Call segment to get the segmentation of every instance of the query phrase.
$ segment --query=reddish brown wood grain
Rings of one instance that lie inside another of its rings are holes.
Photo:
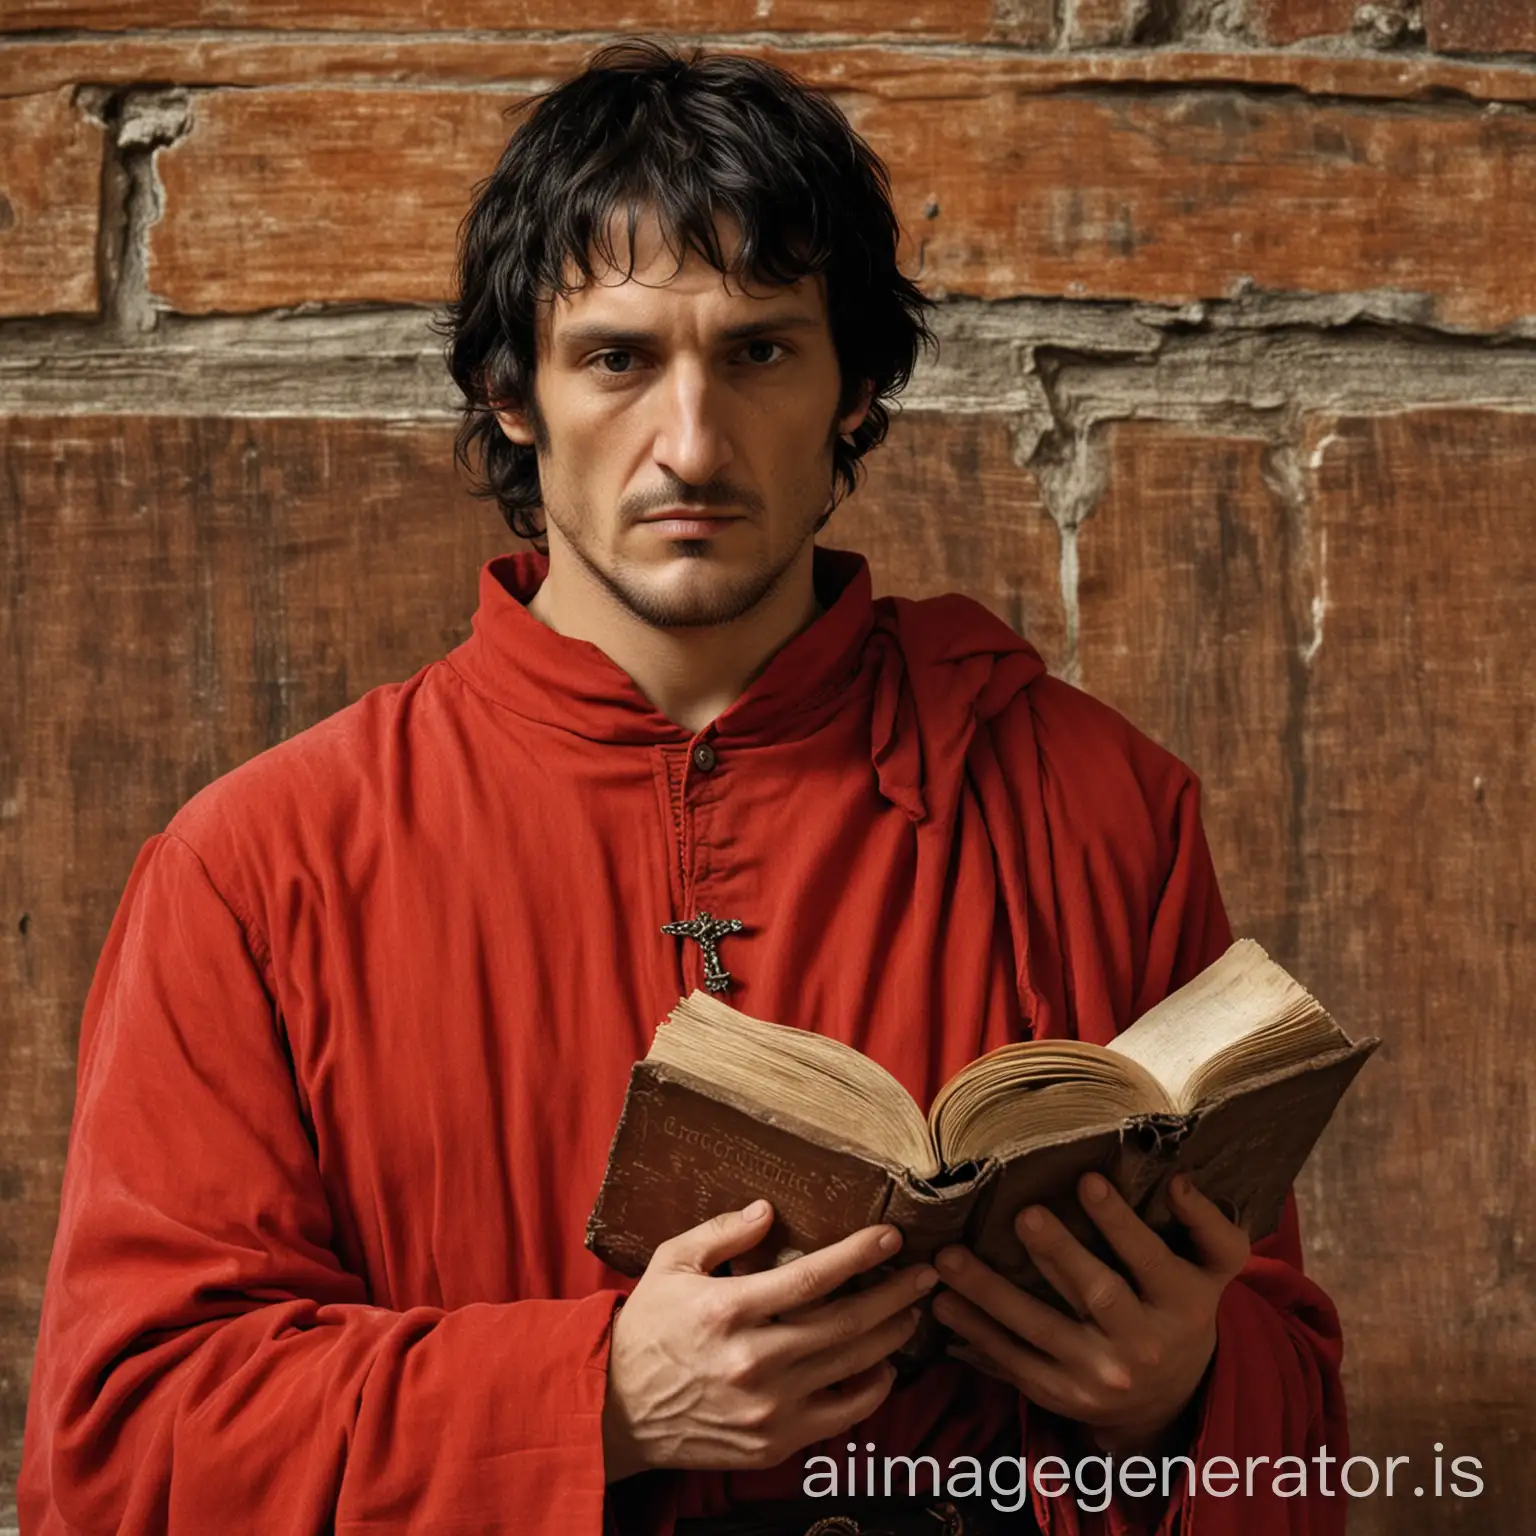
[[[865,482],[852,498],[839,505],[819,542],[859,550],[869,558],[877,594],[924,597],[958,589],[974,597],[1035,643],[1049,663],[1061,661],[1065,635],[1059,576],[1060,554],[1057,532],[1044,507],[1034,475],[1014,465],[1011,425],[1002,417],[914,411],[896,417],[886,443],[867,457]]]
[[[1091,52],[976,51],[936,53],[917,46],[854,42],[840,48],[774,46],[748,36],[723,44],[732,51],[770,59],[824,89],[861,91],[901,99],[929,94],[938,84],[957,97],[1012,90],[1035,95],[1079,88],[1143,85],[1286,87],[1308,95],[1409,101],[1456,99],[1517,102],[1536,100],[1536,73],[1518,65],[1445,57],[1419,52],[1345,53],[1266,48],[1221,51],[1181,47]],[[580,68],[595,44],[590,37],[539,39],[510,35],[493,45],[461,34],[376,34],[363,39],[348,31],[303,35],[164,32],[122,38],[101,34],[12,34],[0,52],[0,94],[57,89],[82,81],[111,85],[175,82],[191,86],[303,84],[475,85],[508,89],[555,81]]]
[[[3,30],[78,28],[102,29],[199,28],[432,31],[458,29],[487,29],[512,32],[581,30],[595,34],[666,32],[689,34],[775,31],[835,33],[845,35],[914,34],[938,38],[1042,43],[1049,39],[1053,14],[1050,0],[1000,4],[993,0],[840,0],[834,13],[820,0],[619,0],[578,13],[556,0],[342,0],[322,8],[296,0],[145,0],[129,8],[114,0],[15,0],[7,9]]]
[[[1536,1364],[1536,1263],[1521,1241],[1536,1217],[1527,1169],[1536,1151],[1529,1061],[1530,998],[1536,991],[1531,909],[1536,705],[1528,679],[1528,618],[1536,570],[1525,528],[1536,458],[1536,415],[1439,410],[1309,423],[1294,479],[1278,471],[1263,442],[1152,424],[1119,424],[1107,434],[1107,491],[1079,534],[1083,681],[1185,757],[1204,776],[1207,825],[1235,927],[1259,938],[1318,992],[1349,1030],[1386,1040],[1309,1164],[1300,1189],[1310,1263],[1344,1315],[1354,1450],[1374,1457],[1411,1456],[1395,1497],[1358,1502],[1349,1529],[1372,1536],[1520,1530],[1536,1488],[1530,1465],[1529,1379]],[[1475,1501],[1433,1497],[1434,1444],[1482,1459],[1486,1492]]]
[[[1100,47],[1122,45],[1132,41],[1137,17],[1145,9],[1133,0],[1076,0],[1069,12],[1070,19],[1067,40],[1069,46],[1084,47]]]
[[[440,303],[452,291],[456,233],[477,180],[492,172],[511,129],[503,114],[520,99],[507,93],[480,91],[466,93],[319,90],[222,93],[196,103],[193,132],[158,158],[168,211],[150,233],[150,287],[174,307],[189,312],[252,310],[312,300]]]
[[[1487,1490],[1480,1499],[1371,1509],[1366,1531],[1481,1532],[1523,1529],[1535,1494],[1529,1387],[1536,1361],[1536,1261],[1523,1237],[1536,1224],[1536,1193],[1528,1174],[1536,1148],[1529,1062],[1536,951],[1531,944],[1536,715],[1529,675],[1529,619],[1536,567],[1529,531],[1530,487],[1536,474],[1536,414],[1465,409],[1313,421],[1306,434],[1310,534],[1323,606],[1322,632],[1299,709],[1306,751],[1299,807],[1305,856],[1301,940],[1317,990],[1386,1042],[1368,1090],[1350,1101],[1309,1186],[1316,1271],[1344,1302],[1352,1325],[1350,1374],[1360,1450],[1409,1454],[1427,1474],[1433,1442],[1484,1459]]]
[[[1427,37],[1431,47],[1451,51],[1495,53],[1536,53],[1536,10],[1525,0],[1425,0],[1424,13]]]
[[[935,64],[930,95],[844,95],[852,119],[891,163],[910,267],[934,293],[1128,298],[1175,303],[1228,295],[1240,283],[1283,292],[1337,293],[1383,288],[1428,295],[1445,323],[1493,328],[1536,311],[1536,265],[1507,259],[1536,240],[1536,124],[1524,114],[1487,115],[1446,108],[1422,114],[1220,91],[1127,96],[980,94],[973,74],[948,84]],[[151,290],[184,312],[257,309],[306,301],[437,301],[450,290],[456,226],[475,182],[489,172],[507,134],[507,93],[338,90],[216,92],[196,102],[193,133],[159,156],[168,210],[151,232]]]
[[[1350,37],[1360,7],[1359,0],[1253,0],[1245,13],[1246,24],[1258,38],[1270,43],[1287,44],[1305,39],[1328,36]]]
[[[1453,324],[1491,327],[1536,310],[1536,265],[1511,263],[1506,251],[1527,246],[1526,219],[1536,220],[1536,124],[1522,117],[1489,117],[1454,111],[1424,115],[1213,91],[1108,97],[994,98],[967,104],[854,102],[853,120],[888,156],[894,168],[897,205],[923,279],[935,289],[995,299],[1017,294],[1140,299],[1173,303],[1229,295],[1239,283],[1282,292],[1332,293],[1387,288],[1433,296],[1439,317]],[[939,216],[923,222],[921,209],[937,197]]]
[[[1216,435],[1164,424],[1119,423],[1104,432],[1105,495],[1078,533],[1079,666],[1083,687],[1125,712],[1136,724],[1190,764],[1203,777],[1205,822],[1229,907],[1240,928],[1289,961],[1295,949],[1289,708],[1294,627],[1289,614],[1288,574],[1293,536],[1284,507],[1265,480],[1266,443],[1254,437]]]
[[[101,172],[101,131],[74,107],[67,88],[0,99],[0,315],[79,314],[95,312],[98,302],[96,255]]]

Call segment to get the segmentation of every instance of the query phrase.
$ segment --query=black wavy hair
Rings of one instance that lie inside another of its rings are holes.
[[[907,384],[920,350],[934,342],[924,314],[932,303],[896,267],[897,227],[886,168],[829,99],[772,64],[733,54],[682,53],[665,42],[631,37],[598,50],[579,75],[512,111],[523,115],[492,175],[479,185],[460,231],[458,295],[441,324],[449,370],[466,400],[454,450],[482,496],[495,498],[512,532],[543,546],[537,448],[508,441],[494,418],[496,406],[521,406],[543,436],[533,392],[536,306],[593,278],[595,263],[617,268],[612,238],[616,216],[625,217],[631,238],[639,216],[653,211],[680,264],[691,249],[720,271],[773,287],[821,274],[842,382],[841,415],[871,383],[875,399],[862,425],[834,443],[834,504],[856,486],[858,460],[886,436],[890,400]],[[721,249],[715,219],[732,219],[741,236],[731,260]]]

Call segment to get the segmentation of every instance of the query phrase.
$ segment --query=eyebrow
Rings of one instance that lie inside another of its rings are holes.
[[[560,344],[593,345],[613,347],[644,347],[657,345],[661,339],[658,333],[641,329],[622,328],[598,323],[586,323],[561,328],[558,339]],[[746,340],[770,333],[818,327],[821,323],[818,317],[798,313],[767,318],[730,327],[719,333],[723,340]]]

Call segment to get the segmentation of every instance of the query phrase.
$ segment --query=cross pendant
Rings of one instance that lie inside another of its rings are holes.
[[[699,944],[703,954],[705,988],[712,993],[724,991],[730,986],[732,978],[720,961],[717,946],[721,937],[741,931],[745,925],[738,919],[715,919],[709,912],[701,910],[693,919],[662,925],[661,931],[669,935],[690,938]]]

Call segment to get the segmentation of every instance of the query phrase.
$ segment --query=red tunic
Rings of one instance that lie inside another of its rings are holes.
[[[40,1332],[19,1495],[25,1536],[67,1531],[596,1534],[605,1508],[600,1427],[610,1315],[627,1283],[582,1247],[629,1069],[677,998],[702,981],[699,949],[659,929],[702,908],[747,925],[720,948],[739,1008],[848,1041],[887,1067],[921,1101],[977,1054],[1027,1033],[1105,1041],[1222,951],[1229,939],[1189,771],[1106,707],[1048,676],[1033,649],[969,599],[874,601],[862,559],[821,550],[815,576],[827,613],[783,648],[737,702],[695,738],[662,716],[597,647],[552,633],[524,610],[545,566],[530,553],[487,564],[471,639],[406,682],[382,688],[205,788],[139,854],[85,1006],[73,1131]],[[1344,1454],[1336,1315],[1303,1274],[1292,1212],[1226,1296],[1201,1414],[1200,1455]],[[886,1454],[977,1454],[1013,1423],[1032,1457],[1055,1448],[1060,1428],[1000,1384],[947,1360],[896,1393],[856,1434]],[[1213,1499],[1193,1499],[1195,1536],[1343,1531],[1342,1501]],[[665,1505],[689,1514],[798,1492],[811,1448],[771,1473],[654,1475]],[[1037,1506],[1052,1534],[1090,1528],[1069,1497]],[[716,750],[707,772],[690,751],[703,738]]]

